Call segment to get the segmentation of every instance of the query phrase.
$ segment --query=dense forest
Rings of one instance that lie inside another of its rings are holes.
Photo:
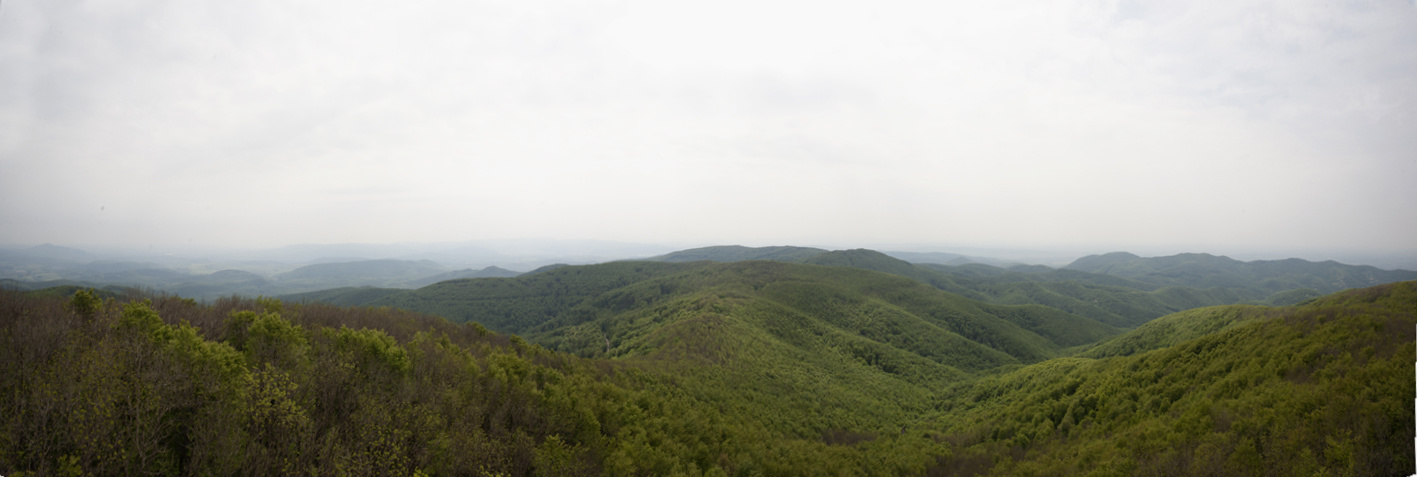
[[[1013,263],[998,259],[943,253],[880,252],[869,250],[830,250],[790,246],[768,247],[714,246],[672,252],[643,260],[669,263],[767,261],[862,268],[905,276],[952,293],[1001,305],[1036,304],[1056,308],[1128,329],[1159,316],[1196,307],[1240,303],[1288,305],[1335,291],[1417,279],[1417,272],[1294,259],[1246,262],[1207,254],[1182,254],[1160,257],[1141,257],[1124,252],[1082,257],[1061,268]],[[191,257],[103,257],[76,249],[44,245],[20,250],[0,249],[0,289],[37,290],[63,285],[99,289],[146,288],[206,301],[229,296],[290,296],[300,294],[322,296],[327,289],[377,287],[389,294],[461,278],[516,277],[524,273],[479,263],[473,269],[455,261],[459,255],[417,254],[400,258],[366,259],[357,254],[379,252],[364,245],[314,247],[340,256],[318,258],[316,250],[294,255],[278,254],[267,258],[304,256],[305,260],[222,260]],[[562,267],[546,257],[541,262],[521,263],[528,276]],[[502,256],[501,266],[518,261]]]
[[[855,446],[796,436],[773,423],[745,420],[720,408],[744,403],[698,401],[680,390],[675,376],[644,364],[586,360],[542,349],[513,336],[491,333],[477,324],[455,325],[442,319],[387,309],[354,309],[320,305],[287,306],[275,300],[226,299],[207,307],[174,296],[122,301],[80,292],[69,300],[0,291],[0,383],[4,412],[0,417],[0,473],[85,474],[541,475],[794,474],[920,473],[947,451],[945,444],[924,436],[894,436]]]
[[[1036,304],[1006,305],[962,297],[910,277],[847,266],[754,261],[729,263],[629,262],[558,268],[522,277],[454,280],[423,288],[462,302],[425,301],[472,312],[463,323],[391,307],[349,307],[313,302],[228,298],[205,304],[181,297],[68,289],[0,295],[0,475],[279,474],[344,475],[1404,475],[1412,472],[1414,331],[1417,327],[1417,283],[1405,282],[1340,292],[1287,307],[1236,305],[1195,309],[1159,318],[1127,332],[1090,317]]]
[[[680,251],[651,259],[659,265],[639,263],[654,273],[668,273],[710,263],[767,260],[784,263],[857,268],[902,276],[968,299],[999,305],[1040,305],[1127,330],[1167,314],[1201,307],[1233,304],[1290,305],[1340,290],[1417,279],[1417,272],[1299,260],[1243,262],[1205,254],[1185,254],[1167,257],[1143,258],[1124,253],[1084,257],[1063,269],[1018,264],[1007,268],[977,263],[958,265],[911,263],[880,252],[864,249],[829,251],[814,248],[717,246]],[[337,288],[284,296],[292,301],[319,301],[345,305],[392,306],[435,314],[458,322],[476,318],[497,331],[521,333],[527,330],[502,323],[514,316],[519,320],[542,320],[537,313],[510,313],[498,318],[469,303],[506,298],[483,296],[483,292],[495,289],[553,300],[575,300],[633,282],[654,278],[643,273],[617,273],[614,262],[586,267],[571,267],[577,276],[571,277],[560,267],[547,267],[496,282],[479,281],[479,290],[457,289],[444,282],[417,290],[368,287]]]

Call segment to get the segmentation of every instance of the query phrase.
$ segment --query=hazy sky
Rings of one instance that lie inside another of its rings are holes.
[[[923,243],[1016,246],[1108,246],[1218,252],[1236,248],[1417,250],[1417,9],[1411,1],[910,2],[718,1],[535,2],[57,1],[6,0],[0,4],[0,244],[199,244],[252,247],[305,243],[433,241],[528,237],[686,243],[794,244]]]

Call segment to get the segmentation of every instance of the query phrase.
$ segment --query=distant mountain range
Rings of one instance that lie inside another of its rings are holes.
[[[1185,254],[1166,257],[1144,258],[1125,252],[1082,258],[1061,269],[1035,265],[1014,265],[1006,268],[979,263],[968,263],[953,266],[934,263],[910,263],[879,252],[864,249],[835,251],[795,247],[773,247],[758,249],[742,247],[708,247],[667,254],[654,260],[683,261],[692,258],[719,261],[770,259],[798,263],[863,268],[904,276],[968,298],[998,304],[1038,304],[1052,307],[1127,329],[1166,314],[1204,306],[1240,303],[1287,305],[1339,290],[1417,279],[1417,272],[1402,270],[1387,271],[1368,266],[1354,266],[1330,262],[1310,262],[1298,259],[1246,262],[1204,254]]]
[[[790,246],[770,247],[715,246],[685,250],[646,259],[654,261],[683,262],[702,260],[725,262],[749,260],[771,260],[798,263],[826,264],[875,269],[890,268],[898,274],[913,265],[963,276],[1006,276],[1010,272],[1048,276],[1047,281],[1083,279],[1150,291],[1166,286],[1237,288],[1272,293],[1299,288],[1311,288],[1323,293],[1406,280],[1417,279],[1417,272],[1405,270],[1383,270],[1375,267],[1347,265],[1332,261],[1312,262],[1300,259],[1244,261],[1202,253],[1191,253],[1160,257],[1142,257],[1126,252],[1084,256],[1062,269],[1124,278],[1129,280],[1110,280],[1060,272],[1050,267],[1035,265],[991,265],[985,262],[1006,263],[996,259],[981,259],[946,253],[877,252],[868,250],[827,251],[822,249]]]
[[[294,288],[309,288],[370,285],[405,287],[406,282],[441,274],[447,272],[446,268],[434,262],[426,260],[414,261],[385,259],[348,262],[325,263],[304,266],[276,276],[277,280]]]
[[[1272,293],[1301,288],[1313,289],[1325,294],[1349,288],[1359,288],[1398,281],[1417,279],[1417,272],[1402,270],[1382,270],[1374,267],[1347,265],[1332,261],[1312,262],[1295,258],[1280,260],[1243,262],[1226,257],[1200,253],[1179,254],[1174,256],[1143,258],[1124,251],[1102,255],[1093,255],[1081,258],[1064,268],[1073,270],[1117,276],[1160,286],[1186,286],[1200,288],[1248,288]]]
[[[656,262],[685,263],[700,261],[729,262],[758,260],[867,269],[903,276],[967,298],[997,305],[1044,305],[1120,328],[1130,328],[1165,314],[1203,306],[1240,303],[1278,305],[1291,304],[1339,290],[1417,278],[1417,272],[1295,259],[1245,262],[1203,253],[1146,258],[1123,252],[1083,257],[1059,269],[1036,265],[1011,265],[999,260],[945,253],[878,252],[864,249],[831,251],[819,248],[786,246],[768,247],[716,246],[683,250],[643,259]],[[477,278],[509,278],[519,273],[495,266],[454,270],[432,260],[377,259],[316,263],[277,273],[256,273],[232,268],[203,274],[167,268],[158,263],[102,260],[83,250],[44,244],[21,251],[9,250],[0,255],[0,277],[8,277],[5,288],[30,290],[62,285],[102,287],[139,287],[203,299],[234,295],[282,295],[361,287],[416,289],[449,280]],[[365,253],[380,249],[351,245],[342,247],[293,247],[290,253]],[[545,266],[527,274],[538,274],[564,265]]]
[[[407,283],[413,288],[419,288],[443,281],[467,278],[506,278],[521,275],[521,272],[513,271],[494,266],[490,266],[479,270],[467,269],[446,272],[413,280]]]
[[[728,262],[752,260],[769,260],[800,263],[810,258],[827,252],[827,250],[815,248],[787,246],[761,247],[747,247],[734,245],[706,247],[677,251],[668,254],[644,259],[650,261],[657,261],[677,263],[699,261],[707,261]]]
[[[1129,329],[1170,313],[1208,306],[1234,304],[1289,305],[1339,290],[1341,285],[1368,286],[1394,281],[1417,279],[1417,272],[1378,270],[1374,268],[1290,260],[1275,262],[1240,262],[1221,257],[1194,255],[1147,259],[1115,253],[1107,263],[1124,263],[1119,258],[1130,256],[1130,268],[1097,268],[1098,259],[1088,256],[1063,269],[1021,265],[1004,268],[975,263],[956,266],[911,263],[874,251],[861,249],[832,251],[800,247],[750,247],[726,246],[686,250],[652,258],[645,262],[617,262],[603,265],[550,267],[514,278],[444,281],[413,290],[342,288],[285,296],[292,300],[321,301],[350,306],[390,306],[435,314],[457,322],[476,321],[496,331],[519,334],[536,333],[574,307],[594,303],[599,295],[681,269],[667,265],[767,261],[797,265],[868,270],[903,277],[958,297],[989,306],[1039,306],[1116,329]],[[1101,273],[1110,270],[1140,270],[1150,262],[1157,271],[1117,274]],[[1217,262],[1230,268],[1216,268]]]
[[[72,257],[88,257],[82,251],[42,245],[41,256],[6,262],[11,276],[36,276],[31,271],[36,267],[45,267],[47,280],[19,280],[11,278],[0,279],[0,287],[19,290],[34,290],[57,286],[77,286],[114,289],[123,287],[149,289],[189,297],[207,299],[235,295],[252,297],[262,295],[270,296],[352,286],[371,286],[393,288],[415,288],[449,279],[479,277],[510,277],[520,273],[493,266],[478,270],[451,270],[430,260],[395,260],[391,259],[320,263],[302,266],[289,271],[265,276],[241,270],[221,270],[210,273],[194,273],[164,268],[152,263],[134,262],[95,261],[80,264],[69,261]]]

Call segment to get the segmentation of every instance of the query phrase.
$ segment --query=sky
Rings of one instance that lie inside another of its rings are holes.
[[[367,2],[245,1],[5,1],[0,4],[0,244],[277,246],[302,243],[386,243],[531,238],[703,244],[802,245],[917,244],[1221,253],[1236,250],[1417,252],[1417,8],[1412,1],[1052,1],[1048,2],[622,1]]]

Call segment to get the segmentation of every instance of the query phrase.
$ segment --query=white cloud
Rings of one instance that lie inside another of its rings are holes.
[[[172,233],[228,244],[425,240],[523,236],[724,242],[1167,243],[1411,248],[1417,225],[1400,215],[1417,205],[1408,174],[1417,90],[1417,12],[1406,2],[994,2],[974,4],[733,1],[688,6],[655,2],[318,3],[292,2],[73,3],[5,2],[0,22],[0,130],[0,169],[6,242],[162,242]],[[89,212],[102,202],[146,214],[99,220]],[[1313,232],[1313,214],[1324,214],[1344,227]]]

